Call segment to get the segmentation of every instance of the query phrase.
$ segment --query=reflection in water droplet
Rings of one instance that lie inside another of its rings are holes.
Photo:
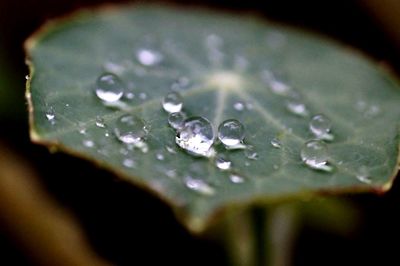
[[[232,173],[234,174],[230,174],[229,178],[232,183],[239,184],[244,182],[245,181],[244,177],[241,176],[237,174]]]
[[[123,165],[124,166],[128,168],[135,168],[136,166],[136,162],[131,158],[125,158],[122,163]]]
[[[216,156],[215,160],[215,164],[218,169],[223,170],[229,170],[231,168],[232,162],[226,158],[227,157],[222,154],[220,154]]]
[[[55,124],[55,118],[56,118],[54,109],[53,107],[49,107],[45,114],[47,120],[50,121],[50,122],[52,125]]]
[[[226,146],[231,147],[241,144],[245,136],[245,131],[244,126],[237,120],[233,119],[229,119],[224,121],[219,125],[218,130],[218,137],[221,142]]]
[[[212,151],[211,146],[213,145],[215,136],[213,128],[210,122],[206,118],[200,117],[192,117],[185,120],[183,127],[177,134],[175,140],[177,145],[194,155],[209,157],[212,155]]]
[[[372,180],[371,180],[368,168],[366,166],[362,166],[358,169],[356,177],[360,182],[368,184],[371,184]]]
[[[303,117],[308,116],[309,112],[304,102],[301,101],[296,99],[292,99],[287,101],[286,104],[287,109],[292,113]]]
[[[282,147],[282,143],[281,143],[280,139],[276,138],[273,138],[270,142],[273,147],[279,149]]]
[[[154,50],[148,49],[139,49],[136,53],[136,57],[140,64],[144,65],[145,66],[153,66],[157,65],[162,62],[163,58],[163,55],[159,52]]]
[[[115,75],[110,73],[107,73],[103,74],[97,79],[96,84],[95,92],[98,98],[103,101],[109,103],[115,102],[121,99],[122,96],[125,89],[125,86],[118,76]]]
[[[215,194],[215,190],[213,187],[203,180],[195,178],[189,176],[185,178],[184,181],[186,187],[203,195],[210,196],[214,194]]]
[[[174,113],[170,113],[168,118],[168,122],[171,127],[177,130],[178,130],[182,129],[184,122],[185,121],[187,117],[185,113],[181,112],[176,112]]]
[[[91,148],[95,146],[94,142],[91,140],[83,140],[83,142],[82,142],[85,147]]]
[[[116,126],[114,130],[117,137],[121,142],[128,144],[135,144],[140,142],[144,139],[147,134],[147,133],[144,128],[145,125],[143,121],[137,117],[132,115],[127,114],[122,116],[117,120]]]
[[[316,138],[320,139],[329,140],[333,140],[333,135],[330,134],[331,126],[332,124],[330,119],[324,115],[321,114],[313,116],[309,123],[309,127],[310,131],[314,134]]]
[[[311,140],[306,142],[301,150],[301,153],[300,153],[302,161],[309,167],[313,169],[321,170],[325,171],[329,171],[334,170],[331,168],[333,167],[328,164],[329,155],[327,146],[323,141],[319,140]]]
[[[169,113],[176,113],[181,111],[183,105],[183,101],[181,95],[177,92],[170,92],[163,98],[162,102],[162,106],[165,111]]]
[[[247,159],[254,160],[258,160],[259,157],[257,152],[255,150],[253,146],[249,145],[248,145],[244,151],[245,156]]]
[[[245,107],[245,104],[244,103],[239,101],[240,102],[235,102],[233,106],[236,111],[243,111]]]
[[[99,116],[97,116],[96,119],[95,123],[97,127],[104,128],[106,127],[106,125],[103,118]]]

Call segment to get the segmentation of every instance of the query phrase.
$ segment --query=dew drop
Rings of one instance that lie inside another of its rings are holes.
[[[182,128],[177,134],[175,140],[177,145],[190,153],[194,155],[209,157],[212,155],[212,150],[211,148],[214,142],[215,137],[213,128],[210,122],[206,118],[202,117],[192,117],[185,120]]]
[[[245,156],[247,159],[254,160],[258,160],[259,156],[257,152],[255,150],[253,146],[249,145],[248,145],[244,151]]]
[[[234,174],[230,174],[229,178],[232,183],[237,184],[244,183],[245,179],[243,176],[233,173]]]
[[[215,194],[215,189],[209,184],[203,180],[195,178],[189,176],[184,179],[185,186],[190,189],[199,193],[206,196],[210,196],[214,194]]]
[[[308,140],[304,145],[300,153],[302,161],[309,167],[313,169],[327,171],[331,171],[333,167],[329,165],[328,162],[329,157],[327,145],[322,141],[320,140]]]
[[[128,168],[135,168],[136,166],[136,162],[131,158],[125,158],[122,163],[123,165],[124,166]]]
[[[154,50],[148,49],[139,49],[136,53],[136,57],[140,64],[144,65],[145,66],[153,66],[157,65],[162,62],[163,58],[163,55],[159,52]]]
[[[181,95],[177,92],[170,92],[163,98],[162,102],[162,106],[165,111],[169,113],[176,113],[181,111],[183,105],[183,101]]]
[[[139,95],[139,99],[144,101],[145,100],[147,99],[147,94],[144,92],[140,92]]]
[[[106,125],[103,118],[99,116],[97,116],[96,119],[95,123],[97,127],[101,128],[105,128],[106,126]]]
[[[310,131],[314,134],[316,138],[320,139],[331,140],[333,139],[333,135],[330,134],[331,126],[332,124],[330,119],[324,115],[321,114],[313,116],[309,123],[309,127]]]
[[[45,114],[47,120],[50,121],[51,124],[54,124],[55,122],[55,112],[53,107],[49,107]]]
[[[167,145],[166,144],[165,148],[168,152],[168,153],[172,154],[176,154],[177,152],[175,148],[171,146]]]
[[[292,100],[287,101],[286,106],[289,111],[294,114],[303,117],[308,116],[309,112],[304,102],[294,99]]]
[[[158,151],[156,154],[156,159],[160,161],[163,161],[165,158],[164,153],[163,155],[162,151]]]
[[[220,154],[216,156],[215,160],[215,164],[218,169],[223,170],[229,170],[231,168],[232,162],[226,158],[226,156]]]
[[[371,184],[372,181],[369,175],[369,172],[367,167],[365,166],[361,166],[358,170],[356,176],[356,177],[360,182],[368,184]]]
[[[83,145],[86,147],[91,148],[95,146],[94,142],[91,140],[83,140]]]
[[[107,103],[111,103],[120,100],[122,96],[125,89],[125,87],[123,83],[118,76],[115,75],[110,73],[105,73],[98,78],[96,84],[95,92],[98,98]]]
[[[181,112],[173,112],[175,113],[170,113],[168,117],[168,122],[171,127],[177,130],[182,129],[185,119],[187,118],[185,113]]]
[[[237,102],[235,102],[233,106],[236,111],[243,111],[245,107],[245,104],[243,102],[239,101]]]
[[[135,116],[128,114],[122,116],[117,120],[116,125],[114,131],[118,139],[122,142],[128,144],[136,144],[140,142],[146,137],[147,133],[144,128],[145,125],[143,121],[139,118]]]
[[[218,130],[218,137],[221,142],[226,146],[231,147],[237,146],[237,145],[241,144],[245,136],[245,131],[244,126],[237,120],[233,119],[229,119],[224,121],[219,125]]]
[[[273,138],[270,142],[273,147],[279,149],[282,147],[282,143],[281,143],[280,139],[276,138]]]

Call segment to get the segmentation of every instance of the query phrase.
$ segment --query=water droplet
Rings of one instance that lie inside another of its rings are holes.
[[[145,124],[144,123],[141,119],[135,116],[128,114],[127,114],[120,117],[117,122],[114,130],[117,137],[121,142],[128,144],[135,144],[140,142],[144,139],[147,134],[145,130],[144,129]]]
[[[176,113],[181,111],[183,105],[183,101],[181,95],[177,92],[170,92],[163,98],[162,102],[162,106],[165,111],[169,113]]]
[[[308,116],[309,112],[304,102],[301,101],[296,99],[292,99],[292,100],[287,101],[286,106],[289,111],[296,115],[302,116],[303,117]]]
[[[282,144],[280,140],[281,139],[275,138],[273,138],[270,142],[273,147],[278,149],[281,148]]]
[[[284,96],[291,96],[292,93],[293,95],[293,88],[284,81],[283,78],[277,77],[277,75],[268,70],[265,70],[261,72],[261,77],[263,81],[267,84],[271,91],[273,93],[277,95]]]
[[[244,151],[245,156],[247,159],[254,160],[258,160],[258,154],[255,150],[253,146],[249,145],[248,145]]]
[[[329,157],[327,145],[322,141],[320,140],[311,140],[306,142],[301,150],[301,153],[300,153],[302,161],[309,167],[313,169],[321,170],[326,171],[332,171],[332,166],[328,165],[328,161]]]
[[[130,92],[127,92],[125,95],[125,97],[129,100],[131,100],[135,98],[135,97],[134,93]]]
[[[176,154],[177,152],[175,148],[171,146],[167,145],[166,144],[165,148],[168,152],[168,153],[172,154]]]
[[[372,181],[369,175],[369,171],[367,167],[365,166],[361,166],[358,170],[356,176],[356,177],[360,182],[368,184],[371,184]]]
[[[91,148],[95,146],[94,142],[91,140],[83,140],[83,145],[86,147]]]
[[[142,100],[146,100],[147,98],[147,94],[144,92],[140,92],[139,95],[139,99]]]
[[[54,124],[55,122],[55,112],[53,107],[49,107],[45,114],[45,115],[47,119],[47,120],[51,122],[51,124]]]
[[[29,74],[28,76],[27,74],[25,77],[26,80],[29,80],[30,78]]]
[[[125,89],[125,87],[123,83],[118,76],[115,75],[110,73],[106,73],[102,75],[97,79],[95,92],[98,98],[105,102],[110,103],[115,102],[121,99],[122,96]]]
[[[95,123],[97,127],[104,128],[106,127],[106,125],[103,118],[99,116],[97,116],[96,119]]]
[[[212,152],[211,146],[213,145],[215,136],[213,128],[210,122],[206,118],[200,117],[192,117],[185,120],[183,127],[177,134],[175,140],[177,145],[194,155],[210,157]]]
[[[245,107],[245,104],[243,102],[239,101],[237,102],[235,102],[233,106],[236,111],[243,111]]]
[[[177,130],[181,129],[183,126],[185,119],[187,118],[185,113],[181,112],[173,112],[175,113],[170,113],[168,117],[168,122],[171,127]]]
[[[232,183],[239,184],[244,182],[245,180],[245,178],[244,177],[234,173],[232,174],[230,174],[229,178]]]
[[[332,125],[331,120],[327,117],[321,114],[313,116],[309,123],[309,127],[310,131],[314,134],[316,138],[320,139],[331,140],[333,139],[333,135],[330,134],[331,126]]]
[[[231,168],[232,162],[226,158],[227,157],[222,154],[220,154],[216,156],[215,160],[215,164],[218,169],[223,170],[229,170]]]
[[[221,123],[218,128],[218,137],[221,142],[226,146],[231,147],[241,144],[245,136],[245,130],[243,125],[238,121],[234,119],[228,119]]]
[[[135,168],[136,166],[136,162],[131,158],[125,158],[122,163],[123,165],[124,166],[128,168]]]
[[[188,177],[185,178],[184,182],[186,187],[199,193],[207,196],[211,196],[211,195],[215,194],[215,192],[214,188],[209,185],[206,181],[188,176]]]
[[[154,50],[148,49],[139,49],[136,53],[136,57],[140,64],[144,65],[145,66],[154,66],[162,62],[163,58],[163,55],[159,52]]]
[[[163,153],[161,152],[163,151],[158,151],[156,154],[156,159],[160,161],[163,161],[165,158]]]

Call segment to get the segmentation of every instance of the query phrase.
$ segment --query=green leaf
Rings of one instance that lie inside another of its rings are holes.
[[[216,13],[208,11],[155,6],[136,6],[110,10],[80,12],[70,18],[47,25],[26,42],[32,77],[27,92],[30,110],[32,140],[93,161],[131,183],[153,192],[168,203],[187,227],[194,231],[203,231],[215,215],[229,206],[240,205],[263,201],[267,202],[322,193],[369,191],[383,192],[389,189],[397,171],[399,150],[400,91],[398,85],[390,75],[367,59],[331,41],[300,31],[272,24],[253,17]],[[175,143],[175,131],[167,125],[168,116],[161,106],[161,100],[177,83],[184,101],[184,111],[191,116],[202,116],[210,120],[216,129],[221,121],[232,118],[239,120],[245,127],[245,144],[253,146],[258,158],[248,159],[242,150],[225,151],[221,144],[215,144],[216,150],[229,156],[235,173],[244,178],[244,182],[239,184],[230,181],[231,171],[221,171],[214,166],[213,159],[195,157],[180,149]],[[327,141],[329,161],[333,168],[331,172],[313,170],[301,162],[300,151],[307,140],[314,138],[308,127],[312,114],[323,114],[332,121],[333,141]],[[148,151],[130,150],[114,136],[114,129],[117,119],[126,112],[141,118],[150,129],[147,141]],[[104,72],[114,72],[136,96],[132,99],[122,99],[122,110],[105,106],[94,94],[96,79]],[[154,65],[148,66],[141,64],[136,55],[140,49],[151,49],[157,52]],[[308,111],[298,115],[288,110],[287,101],[301,99]],[[205,182],[208,186],[199,191],[188,188],[184,183],[188,176]],[[293,88],[288,96],[283,96],[287,91],[272,84],[282,74],[282,83]],[[278,137],[282,148],[275,148],[269,142]],[[105,128],[96,126],[97,116],[104,120]],[[54,111],[55,118],[50,122],[45,115]],[[358,178],[360,171],[365,177],[363,182]],[[267,74],[275,74],[275,79],[268,78]]]

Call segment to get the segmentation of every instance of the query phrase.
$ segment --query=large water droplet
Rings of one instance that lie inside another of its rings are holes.
[[[302,161],[309,167],[313,169],[321,170],[326,171],[331,171],[332,167],[328,164],[329,155],[327,146],[323,141],[319,140],[311,140],[306,142],[301,150],[301,153],[300,153]]]
[[[188,176],[184,180],[185,186],[190,189],[195,191],[203,195],[210,196],[214,194],[215,194],[215,189],[209,184],[206,181]]]
[[[148,49],[139,49],[136,53],[136,57],[140,64],[141,64],[145,66],[154,66],[160,63],[163,59],[163,55],[159,52],[154,50]]]
[[[140,142],[144,139],[147,134],[147,133],[144,129],[145,124],[144,123],[141,119],[135,116],[128,114],[127,114],[120,117],[117,122],[114,130],[117,137],[121,142],[128,144],[136,144]]]
[[[237,146],[237,145],[241,144],[245,136],[245,130],[243,125],[238,121],[234,119],[229,119],[224,121],[219,125],[218,132],[218,137],[221,142],[226,146],[231,147]]]
[[[183,105],[183,101],[181,95],[177,92],[170,92],[164,97],[162,101],[162,105],[163,109],[169,113],[176,113],[181,111]]]
[[[231,168],[232,162],[226,158],[227,157],[222,154],[220,154],[216,156],[215,160],[215,164],[218,169],[223,170],[229,170]]]
[[[233,173],[231,174],[230,174],[229,178],[232,183],[239,184],[244,182],[245,180],[246,179],[242,176],[238,174],[234,173]]]
[[[189,153],[200,156],[210,157],[212,152],[211,148],[214,142],[214,137],[215,137],[213,128],[210,122],[206,118],[200,117],[192,117],[185,120],[182,129],[177,133],[175,141],[177,145],[189,152]]]
[[[125,87],[123,83],[118,76],[115,75],[110,73],[105,73],[98,78],[96,84],[95,92],[98,98],[107,103],[111,103],[120,100],[122,96],[125,89]]]
[[[185,113],[181,112],[177,112],[175,113],[170,113],[168,118],[168,122],[171,127],[177,130],[182,129],[185,119],[187,118]]]
[[[309,123],[309,127],[310,131],[314,134],[316,138],[320,139],[331,140],[333,139],[333,135],[330,134],[331,126],[332,125],[331,120],[327,117],[321,114],[313,116]]]

